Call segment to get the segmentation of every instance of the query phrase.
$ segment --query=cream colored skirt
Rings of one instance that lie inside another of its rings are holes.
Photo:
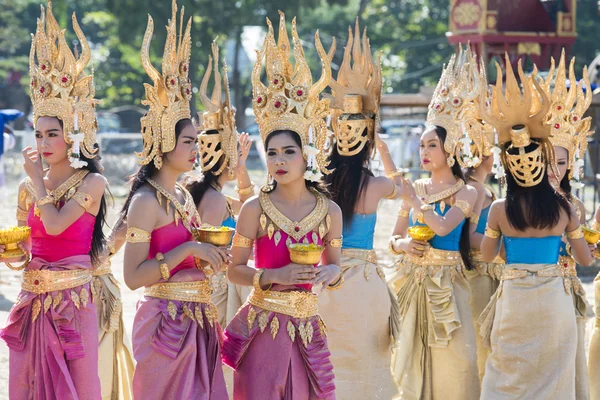
[[[600,400],[600,274],[598,274],[594,280],[594,288],[595,302],[594,309],[596,317],[592,334],[589,351],[589,360],[588,364],[589,370],[590,392],[592,400]]]
[[[480,332],[486,344],[491,346],[491,353],[487,361],[481,392],[481,399],[575,399],[575,386],[577,343],[577,327],[570,287],[570,279],[564,279],[564,273],[557,265],[539,264],[507,264],[503,273],[500,286],[480,318],[481,328]]]
[[[125,332],[122,314],[122,306],[118,282],[110,272],[94,277],[92,287],[94,297],[95,296],[98,319],[99,348],[98,357],[99,366],[98,370],[101,386],[102,400],[126,400],[133,399],[131,387],[134,370],[134,361],[130,350],[125,343]]]
[[[326,290],[319,292],[319,312],[327,327],[327,338],[335,375],[336,395],[337,399],[352,400],[376,399],[390,400],[398,393],[391,375],[390,362],[392,343],[390,325],[392,309],[396,309],[394,297],[386,284],[383,272],[377,264],[377,258],[374,250],[343,249],[342,253],[341,266],[344,278],[343,286],[338,290],[332,291]]]
[[[396,273],[389,278],[389,284],[397,296],[401,321],[399,338],[394,347],[392,355],[392,371],[400,393],[398,399],[466,400],[479,398],[480,388],[477,367],[476,339],[469,302],[471,293],[463,268],[459,253],[434,249],[429,249],[424,258],[402,256],[398,263]]]

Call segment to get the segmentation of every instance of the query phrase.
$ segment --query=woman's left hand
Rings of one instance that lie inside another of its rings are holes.
[[[31,179],[35,183],[41,181],[43,182],[43,174],[44,176],[42,161],[40,156],[37,150],[34,150],[30,147],[26,147],[22,152],[23,157],[24,161],[23,166],[27,174]]]
[[[337,265],[333,264],[326,265],[321,265],[317,267],[317,271],[315,279],[313,282],[313,285],[323,284],[323,289],[327,288],[329,285],[338,281],[342,273],[341,269]]]

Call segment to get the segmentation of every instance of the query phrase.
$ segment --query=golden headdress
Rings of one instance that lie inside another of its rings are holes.
[[[191,49],[191,16],[189,19],[184,34],[180,31],[183,27],[184,7],[182,7],[180,24],[179,41],[177,39],[177,7],[176,0],[172,0],[172,16],[167,25],[167,34],[162,63],[162,74],[157,71],[151,63],[149,53],[153,30],[153,19],[149,14],[147,27],[143,40],[141,55],[142,64],[146,72],[153,82],[153,86],[144,83],[146,98],[141,104],[149,106],[147,114],[141,118],[141,124],[143,143],[144,147],[142,152],[135,154],[141,159],[140,164],[145,165],[153,161],[158,170],[162,167],[162,156],[175,148],[176,143],[175,126],[180,120],[191,118],[190,103],[192,94],[190,78],[188,78]]]
[[[551,103],[546,122],[550,125],[551,132],[550,141],[552,145],[565,148],[568,153],[569,179],[573,179],[572,184],[576,189],[583,186],[580,181],[580,171],[583,166],[583,157],[587,148],[587,136],[594,133],[590,131],[591,123],[591,117],[583,118],[584,114],[591,104],[592,96],[586,65],[583,71],[583,80],[577,84],[574,69],[575,58],[571,59],[569,70],[569,78],[570,86],[567,90],[567,81],[564,48],[559,62],[558,69],[555,69],[555,61],[551,58],[551,67],[546,79],[540,82],[543,89],[550,99]],[[584,85],[586,89],[585,95],[583,89]]]
[[[41,116],[56,117],[62,121],[65,141],[72,146],[69,156],[73,168],[80,168],[88,164],[79,159],[80,151],[88,158],[94,158],[99,150],[96,140],[97,124],[94,106],[99,102],[94,98],[95,90],[93,82],[93,75],[83,77],[83,72],[90,59],[90,48],[73,12],[72,18],[73,28],[81,45],[81,56],[76,58],[65,40],[65,31],[61,29],[52,12],[52,3],[48,1],[46,12],[41,5],[41,15],[38,19],[36,33],[32,37],[32,44],[29,58],[31,81],[30,95],[33,107],[34,125]]]
[[[213,58],[209,57],[209,62],[200,87],[200,94],[201,100],[207,111],[203,113],[199,128],[201,132],[199,136],[200,156],[201,168],[203,172],[209,171],[224,155],[225,157],[219,169],[212,173],[219,176],[227,166],[230,178],[234,178],[234,170],[238,161],[238,152],[237,147],[238,139],[233,108],[231,104],[226,64],[224,61],[223,74],[225,97],[225,102],[222,98],[221,75],[219,71],[219,46],[213,41],[212,47]],[[211,98],[207,97],[207,89],[212,70],[213,59],[214,57],[214,76],[215,82]],[[206,134],[212,130],[216,130],[219,134]],[[220,149],[216,148],[220,143]]]
[[[507,167],[518,184],[523,187],[529,187],[537,185],[542,179],[546,170],[546,163],[552,163],[554,159],[553,149],[548,140],[550,133],[550,126],[545,122],[551,103],[536,78],[526,77],[522,69],[521,59],[518,63],[518,72],[523,89],[520,88],[512,68],[508,55],[506,55],[506,89],[503,84],[503,75],[500,67],[496,62],[497,76],[496,85],[491,87],[491,93],[482,90],[480,105],[480,110],[484,121],[494,127],[497,133],[499,144],[511,143],[502,153],[503,164]],[[534,150],[525,150],[532,144],[537,144]]]
[[[468,46],[464,51],[461,45],[458,54],[454,54],[447,65],[443,69],[441,77],[436,87],[428,110],[427,125],[443,127],[447,133],[443,148],[449,155],[447,161],[449,166],[454,166],[455,156],[462,166],[472,166],[480,164],[480,158],[473,155],[470,144],[472,140],[480,148],[482,154],[487,151],[485,143],[488,128],[484,128],[478,113],[476,104],[482,88],[482,80],[477,63]]]
[[[330,172],[327,168],[328,162],[325,150],[327,141],[327,128],[325,120],[329,111],[329,99],[319,100],[319,96],[331,80],[330,61],[320,41],[318,31],[315,36],[315,43],[322,65],[322,73],[320,79],[313,84],[311,71],[306,61],[303,49],[296,28],[296,19],[292,20],[292,38],[295,63],[293,69],[289,59],[291,50],[287,32],[284,13],[280,12],[280,22],[278,38],[276,43],[273,26],[267,17],[268,32],[253,69],[252,75],[253,93],[253,108],[263,143],[269,134],[277,130],[288,130],[296,132],[300,136],[303,147],[303,153],[308,163],[305,179],[316,181]],[[266,73],[269,84],[265,86],[261,81],[262,63],[266,59]]]
[[[348,28],[348,39],[344,53],[344,57],[337,76],[337,81],[332,78],[329,84],[332,90],[333,98],[330,105],[338,153],[343,156],[352,156],[358,154],[368,142],[374,141],[375,124],[381,97],[382,77],[379,54],[376,63],[373,59],[365,27],[361,40],[358,19],[356,18],[354,36],[351,27]],[[358,113],[359,119],[354,119]]]

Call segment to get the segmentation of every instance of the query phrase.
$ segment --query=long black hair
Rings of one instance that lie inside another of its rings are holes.
[[[368,187],[369,178],[375,176],[366,165],[370,157],[372,150],[372,142],[367,141],[359,153],[352,156],[343,156],[339,154],[337,146],[333,146],[329,159],[330,163],[329,168],[333,169],[332,173],[325,176],[325,181],[331,194],[333,200],[340,208],[342,212],[344,225],[350,226],[353,216],[355,212],[356,204]],[[368,134],[368,128],[364,128],[363,135]],[[362,114],[358,115],[363,118]]]
[[[132,199],[135,194],[146,182],[148,178],[152,178],[158,171],[153,162],[150,162],[140,168],[137,173],[130,176],[129,179],[129,183],[131,187],[129,194],[119,214],[119,218],[113,228],[113,232],[117,230],[126,219],[128,210]],[[175,142],[176,142],[184,128],[190,124],[193,124],[191,119],[187,118],[178,121],[175,126]]]
[[[569,177],[570,173],[570,167],[566,172],[564,177],[563,178],[560,183],[560,188],[565,196],[569,202],[573,202],[572,188],[571,186]]]
[[[269,134],[264,142],[264,146],[265,152],[268,148],[268,144],[272,138],[281,135],[287,135],[291,137],[302,151],[302,142],[300,136],[296,132],[289,130],[276,130]],[[306,188],[312,188],[325,195],[329,198],[331,197],[326,185],[321,181],[317,182],[305,180]],[[261,190],[266,193],[270,193],[274,191],[277,186],[277,182],[273,181],[265,186]]]
[[[100,201],[100,207],[96,217],[93,231],[91,249],[89,254],[90,256],[92,265],[96,265],[101,261],[100,256],[104,251],[106,244],[106,239],[103,228],[107,224],[106,220],[107,208],[107,196],[111,197],[108,185]],[[102,174],[102,168],[100,162],[100,150],[97,142],[94,147],[98,149],[97,155],[93,158],[88,158],[82,152],[78,158],[88,164],[82,168],[92,173]],[[64,129],[63,121],[60,118],[56,117],[62,129]]]
[[[459,243],[459,252],[460,254],[466,269],[471,270],[474,268],[470,257],[471,248],[470,243],[470,217],[466,215],[466,220],[462,227]],[[456,158],[454,156],[454,162],[451,168],[453,175],[458,179],[466,183],[466,180],[463,172]],[[442,144],[442,150],[447,136],[447,130],[440,126],[435,126],[435,131]]]
[[[190,192],[194,200],[196,207],[198,207],[204,195],[213,184],[218,183],[218,179],[220,175],[214,175],[221,167],[225,157],[224,153],[211,169],[203,173],[200,178],[196,178],[188,176],[185,177],[182,183],[185,188]],[[218,130],[210,130],[205,132],[205,134],[218,134]],[[220,141],[215,148],[215,152],[221,149],[221,145]],[[220,172],[224,174],[224,171]]]
[[[553,188],[549,181],[547,173],[542,173],[542,178],[540,183],[531,187],[521,187],[514,178],[511,173],[507,173],[506,177],[507,191],[505,203],[505,208],[509,224],[515,229],[519,231],[524,231],[528,228],[543,229],[554,227],[559,221],[561,216],[561,210],[570,215],[570,205],[566,197],[562,195]],[[540,144],[533,142],[525,148],[526,152],[534,151]],[[508,153],[516,152],[518,149],[510,149]],[[507,150],[511,142],[504,146]],[[548,163],[545,159],[546,168],[548,168]],[[566,183],[569,185],[568,193],[570,194],[570,184]],[[563,181],[568,177],[568,172]],[[561,180],[561,188],[563,184]]]

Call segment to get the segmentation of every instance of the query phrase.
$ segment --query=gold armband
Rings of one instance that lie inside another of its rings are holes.
[[[236,232],[233,237],[232,243],[232,247],[248,248],[252,248],[253,246],[254,240],[248,238],[244,236],[237,232]]]
[[[472,212],[469,218],[471,224],[477,225],[479,221],[479,216],[473,213]]]
[[[88,211],[91,207],[93,203],[92,197],[88,194],[83,192],[76,192],[72,197],[71,199],[75,201],[86,211]]]
[[[255,185],[252,181],[251,183],[248,187],[244,188],[242,188],[236,187],[235,190],[239,195],[246,195],[253,194],[254,192]]]
[[[462,211],[465,216],[465,217],[469,217],[471,213],[470,206],[468,202],[464,200],[458,200],[454,203],[454,207],[456,207]]]
[[[410,211],[401,208],[398,213],[397,216],[401,218],[408,218],[410,215]]]
[[[579,239],[584,237],[584,234],[582,229],[581,226],[578,226],[577,228],[571,231],[566,233],[566,237],[569,239]]]
[[[343,238],[341,237],[339,238],[331,239],[328,243],[329,246],[333,248],[341,248],[343,243]]]
[[[333,291],[338,290],[341,288],[344,282],[344,278],[343,274],[344,273],[340,274],[340,278],[334,284],[330,285],[327,286],[327,290]]]
[[[126,236],[126,241],[129,243],[149,243],[151,238],[151,233],[139,228],[134,227],[130,227],[127,231]]]
[[[47,204],[54,204],[54,197],[50,195],[47,195],[41,198],[36,202],[36,206],[39,207],[43,206]]]
[[[495,239],[502,237],[501,236],[501,232],[493,229],[487,225],[485,231],[484,235],[490,238]]]
[[[386,174],[386,177],[391,180],[392,180],[397,177],[403,175],[403,172],[399,170],[396,170]]]
[[[392,181],[393,185],[393,192],[388,195],[384,197],[387,199],[395,199],[397,195],[397,186]]]
[[[163,280],[169,280],[170,276],[170,271],[168,267],[168,265],[165,261],[165,257],[162,253],[158,252],[155,257],[155,258],[159,264],[160,273]]]
[[[26,221],[29,213],[28,210],[23,210],[22,208],[18,207],[17,208],[16,213],[16,217],[17,221]]]

